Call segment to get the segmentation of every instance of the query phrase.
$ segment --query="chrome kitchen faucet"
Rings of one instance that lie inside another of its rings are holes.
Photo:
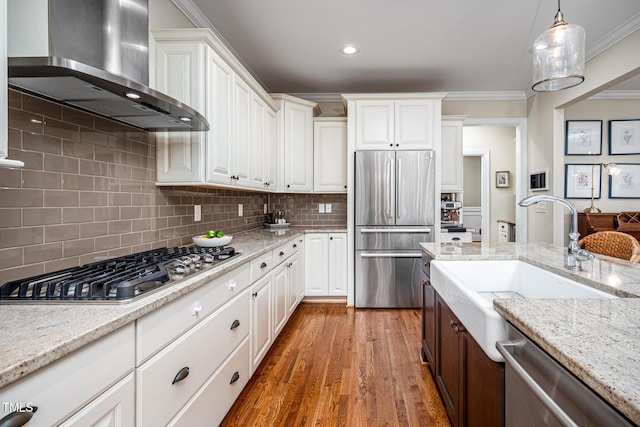
[[[572,271],[577,271],[581,270],[581,262],[594,259],[595,255],[585,249],[581,249],[578,243],[579,234],[578,231],[578,219],[577,210],[573,204],[562,198],[551,195],[534,195],[522,199],[519,203],[520,206],[527,207],[542,201],[551,201],[562,205],[569,209],[571,216],[571,222],[565,267]]]

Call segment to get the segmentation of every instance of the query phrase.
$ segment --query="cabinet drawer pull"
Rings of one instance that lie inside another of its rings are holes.
[[[297,248],[297,244],[294,243],[293,246],[293,248]]]
[[[239,380],[240,376],[238,371],[236,371],[232,376],[231,381],[230,379],[230,384],[232,384]]]
[[[17,427],[25,425],[32,418],[34,414],[37,410],[37,406],[31,406],[29,411],[22,412],[16,411],[12,412],[0,419],[0,427]]]
[[[176,375],[173,380],[172,383],[172,385],[185,379],[189,374],[189,368],[187,367],[183,367]]]
[[[234,320],[230,328],[231,330],[235,329],[240,326],[240,321],[236,319],[237,320]]]
[[[252,295],[254,298],[258,296],[258,292],[254,292],[253,294],[252,292]]]
[[[261,269],[263,269],[267,267],[267,264],[264,262],[262,262],[260,266]]]
[[[450,240],[454,241],[458,241],[461,239],[458,237],[454,237]]]
[[[282,251],[280,251],[279,256],[283,256],[286,254]]]

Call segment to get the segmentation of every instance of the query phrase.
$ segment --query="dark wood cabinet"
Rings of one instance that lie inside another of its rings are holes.
[[[580,233],[580,237],[584,237],[592,233],[603,231],[619,231],[631,235],[640,241],[640,230],[636,231],[624,230],[619,229],[618,217],[619,213],[578,213],[578,232]]]
[[[423,255],[423,269],[421,274],[422,294],[422,360],[428,364],[431,373],[435,378],[435,357],[434,353],[436,338],[436,333],[435,290],[431,284],[430,279],[429,272],[430,259]]]
[[[433,290],[435,309],[435,339],[432,348],[435,359],[435,373],[434,377],[448,416],[453,426],[458,427],[504,427],[504,367],[502,363],[495,362],[487,356],[439,294]],[[423,352],[425,345],[426,330],[423,330]],[[430,325],[423,320],[423,327]],[[429,313],[423,306],[423,314]],[[423,285],[423,290],[427,289],[427,285]],[[428,287],[433,288],[430,283]]]

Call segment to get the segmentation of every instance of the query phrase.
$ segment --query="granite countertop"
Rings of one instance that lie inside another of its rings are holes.
[[[598,255],[595,260],[583,263],[583,271],[574,273],[563,268],[565,248],[547,244],[498,243],[494,244],[446,244],[422,243],[421,248],[436,259],[449,260],[518,259],[588,285],[622,297],[618,299],[494,299],[494,308],[506,319],[632,421],[640,426],[640,370],[636,369],[640,361],[640,316],[640,264],[632,264],[626,261]]]
[[[231,245],[241,254],[214,268],[192,275],[181,281],[159,289],[150,294],[131,302],[108,304],[74,303],[39,304],[0,304],[0,322],[4,327],[0,339],[0,387],[5,386],[97,339],[102,337],[156,309],[261,255],[308,232],[346,232],[346,228],[332,227],[294,227],[276,232],[263,229],[252,230],[234,235]]]

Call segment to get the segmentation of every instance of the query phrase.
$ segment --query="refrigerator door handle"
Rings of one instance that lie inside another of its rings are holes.
[[[396,159],[397,165],[397,170],[396,181],[397,185],[396,200],[396,205],[395,209],[396,213],[396,217],[399,219],[401,218],[400,209],[403,206],[400,199],[402,194],[402,190],[401,186],[402,180],[402,161],[401,157]]]
[[[422,228],[394,228],[390,229],[384,228],[364,228],[359,231],[362,233],[431,233],[432,230],[429,228],[420,229]]]
[[[360,257],[365,258],[421,258],[422,254],[420,253],[397,253],[375,252],[366,252],[364,253],[359,253]]]
[[[387,210],[387,214],[389,219],[393,219],[392,204],[393,198],[394,200],[393,190],[393,186],[389,184],[388,189],[388,195]],[[395,172],[394,169],[393,159],[387,162],[388,166],[389,172],[388,171],[389,180],[392,180],[393,177]]]

